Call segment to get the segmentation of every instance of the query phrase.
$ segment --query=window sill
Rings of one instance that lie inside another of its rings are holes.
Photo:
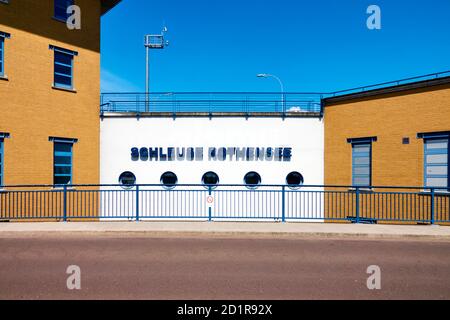
[[[55,86],[53,84],[52,89],[62,91],[73,93],[77,93],[77,90],[75,89],[61,87]]]
[[[0,75],[0,80],[7,81],[9,81],[8,77],[6,76],[8,75]]]

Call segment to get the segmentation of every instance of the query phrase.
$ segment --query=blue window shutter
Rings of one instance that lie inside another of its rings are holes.
[[[432,138],[424,137],[424,187],[437,187],[448,188],[450,187],[449,178],[449,153],[448,149],[449,143],[449,138],[442,136],[436,136]]]
[[[372,144],[367,142],[359,142],[355,143],[352,143],[352,186],[361,186],[368,187],[372,185],[372,176],[371,172],[372,168]]]

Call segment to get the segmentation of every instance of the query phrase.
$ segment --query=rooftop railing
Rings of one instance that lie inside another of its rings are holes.
[[[141,93],[104,93],[101,97],[101,113],[127,113],[131,112],[136,113],[143,113],[147,112],[156,113],[171,113],[175,114],[182,113],[281,113],[314,113],[319,114],[321,111],[321,94],[317,93],[233,93],[174,93],[171,92],[167,93],[153,93],[149,94]]]
[[[246,114],[259,113],[272,113],[284,115],[303,115],[322,116],[322,99],[365,92],[369,91],[441,78],[450,76],[450,71],[442,72],[413,77],[366,86],[331,92],[289,93],[271,92],[267,93],[261,92],[164,92],[147,94],[143,93],[102,93],[101,98],[101,114],[110,113],[169,113],[175,115],[182,113],[205,113],[209,114],[226,113],[242,113]]]

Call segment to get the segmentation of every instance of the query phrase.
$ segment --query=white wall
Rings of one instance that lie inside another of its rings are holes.
[[[203,173],[213,171],[219,175],[221,184],[242,184],[245,173],[256,170],[262,177],[262,184],[284,184],[286,175],[292,171],[298,171],[304,176],[305,184],[323,184],[324,133],[322,120],[315,118],[277,118],[226,118],[173,118],[104,118],[101,123],[101,184],[117,184],[120,173],[131,170],[137,177],[137,184],[158,184],[162,173],[166,171],[172,171],[177,174],[179,183],[186,184],[200,184]],[[290,162],[268,161],[208,161],[207,151],[209,147],[292,147],[292,158]],[[203,161],[151,161],[131,161],[131,147],[204,147],[205,153]]]
[[[120,174],[125,171],[131,171],[136,175],[138,184],[159,184],[162,172],[171,171],[177,174],[179,184],[200,184],[204,172],[213,171],[219,175],[221,184],[243,184],[243,176],[250,171],[256,171],[262,176],[262,184],[285,184],[286,175],[293,171],[299,171],[304,177],[304,183],[310,185],[324,185],[324,133],[322,120],[315,118],[261,118],[226,117],[222,118],[157,118],[104,118],[101,123],[101,184],[117,184]],[[203,187],[196,187],[200,192],[184,187],[175,188],[173,192],[160,192],[161,187],[142,188],[139,196],[140,216],[175,218],[190,216],[203,218],[208,215],[207,193]],[[226,193],[217,191],[212,192],[215,198],[212,213],[226,219],[233,215],[256,219],[281,215],[281,193],[267,191],[275,189],[260,187],[258,192],[234,191]],[[208,161],[208,151],[210,147],[292,148],[291,162],[277,161]],[[131,152],[132,147],[162,148],[173,147],[204,147],[204,161],[132,161]],[[323,194],[316,194],[314,199],[311,194],[289,191],[286,195],[286,218],[301,218],[305,221],[323,221]],[[102,217],[133,217],[136,210],[134,191],[124,191],[120,188],[112,188],[121,191],[105,192],[102,196]],[[321,188],[313,190],[321,192]]]

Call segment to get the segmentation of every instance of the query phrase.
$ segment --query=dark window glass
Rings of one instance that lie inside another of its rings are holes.
[[[54,80],[55,84],[55,86],[71,87],[72,83],[71,78],[63,76],[57,75],[55,74]]]
[[[71,68],[69,67],[57,64],[55,64],[55,73],[56,73],[69,76],[71,75]]]
[[[261,176],[256,172],[250,172],[246,174],[244,178],[244,183],[248,186],[246,187],[254,188],[261,184]]]
[[[171,172],[167,172],[162,175],[160,180],[161,184],[165,186],[167,188],[174,188],[177,183],[178,183],[178,179],[175,173]]]
[[[202,178],[202,183],[207,186],[215,186],[219,184],[219,176],[214,172],[208,172],[204,174]]]
[[[55,166],[54,169],[54,173],[58,175],[70,175],[71,173],[71,167],[69,166]]]
[[[58,142],[54,142],[54,185],[66,184],[70,184],[72,180],[72,153],[73,145],[72,143]]]
[[[75,3],[74,2],[73,0],[54,0],[54,17],[58,19],[66,21],[68,19],[67,8]]]
[[[2,37],[0,37],[0,76],[3,76],[4,74],[3,64],[4,58],[4,53],[3,55],[4,49],[4,38]]]
[[[73,56],[67,53],[62,52],[58,51],[55,51],[55,63],[56,63],[68,66],[70,67],[72,64],[72,62]]]
[[[54,52],[55,57],[54,66],[54,86],[61,86],[67,88],[72,88],[72,79],[73,79],[72,75],[73,55],[64,53],[57,51]]]
[[[286,183],[289,187],[293,188],[297,188],[301,186],[304,182],[304,179],[302,175],[298,172],[292,172],[288,174],[286,178]]]
[[[71,177],[69,176],[55,176],[54,179],[54,184],[57,185],[65,185],[70,184],[71,180]]]
[[[119,182],[122,186],[126,187],[130,187],[136,184],[136,177],[132,172],[126,171],[127,172],[123,172],[119,177]]]
[[[0,186],[2,186],[3,182],[3,142],[4,141],[0,140]]]

